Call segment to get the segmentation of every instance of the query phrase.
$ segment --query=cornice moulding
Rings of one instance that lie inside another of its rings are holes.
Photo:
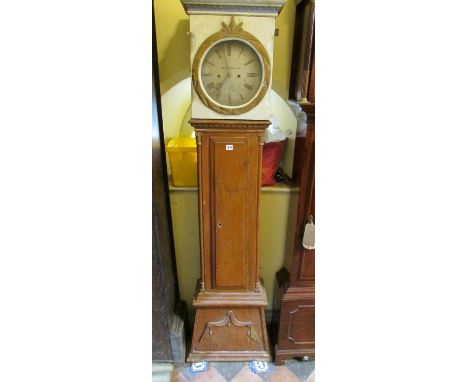
[[[280,12],[287,0],[180,0],[187,14],[231,14],[246,15],[271,16],[276,17]]]

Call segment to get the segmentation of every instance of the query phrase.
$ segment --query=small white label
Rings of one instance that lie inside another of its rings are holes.
[[[233,149],[233,145],[226,145],[226,150],[228,151],[232,151]]]

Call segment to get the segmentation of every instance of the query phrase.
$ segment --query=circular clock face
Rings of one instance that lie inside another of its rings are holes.
[[[215,44],[208,50],[201,63],[201,83],[204,90],[209,97],[219,104],[228,107],[237,107],[248,103],[256,96],[263,81],[263,67],[259,56],[255,50],[248,44],[240,40],[232,39],[221,41]]]

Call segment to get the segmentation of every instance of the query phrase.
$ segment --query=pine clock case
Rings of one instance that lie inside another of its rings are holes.
[[[190,18],[190,33],[192,76],[192,113],[191,123],[197,135],[201,261],[201,278],[197,286],[193,305],[196,311],[191,350],[187,362],[206,361],[228,361],[271,360],[264,309],[268,305],[265,290],[259,277],[258,260],[258,205],[261,182],[263,137],[271,116],[270,94],[275,24],[275,19],[284,4],[284,0],[272,0],[254,2],[239,0],[234,3],[237,9],[231,10],[233,1],[215,0],[204,1],[181,0]],[[199,77],[199,68],[203,55],[195,60],[202,44],[206,43],[206,51],[219,40],[220,35],[211,42],[206,42],[211,36],[223,30],[231,34],[228,38],[243,38],[233,31],[233,26],[238,29],[239,23],[243,30],[251,34],[254,38],[243,39],[255,48],[253,41],[258,41],[256,50],[263,63],[264,81],[258,95],[248,103],[248,107],[234,115],[230,109],[228,114],[210,107],[200,98]]]

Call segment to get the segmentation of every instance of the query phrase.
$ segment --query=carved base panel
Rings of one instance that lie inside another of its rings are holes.
[[[267,303],[263,285],[260,292],[255,297],[250,293],[245,293],[245,296],[252,296],[249,304],[246,298],[236,301],[232,298],[226,298],[228,293],[220,293],[224,298],[224,304],[219,300],[215,303],[214,298],[208,298],[200,292],[194,302],[196,312],[191,351],[187,362],[210,361],[248,361],[252,360],[271,361],[264,309]],[[240,293],[232,293],[233,297]],[[258,295],[263,296],[261,300]],[[254,305],[254,300],[258,305]]]
[[[265,318],[263,308],[203,308],[197,309],[193,334],[192,345],[192,349],[187,362],[208,361],[240,361],[259,360],[270,361],[270,357]]]

